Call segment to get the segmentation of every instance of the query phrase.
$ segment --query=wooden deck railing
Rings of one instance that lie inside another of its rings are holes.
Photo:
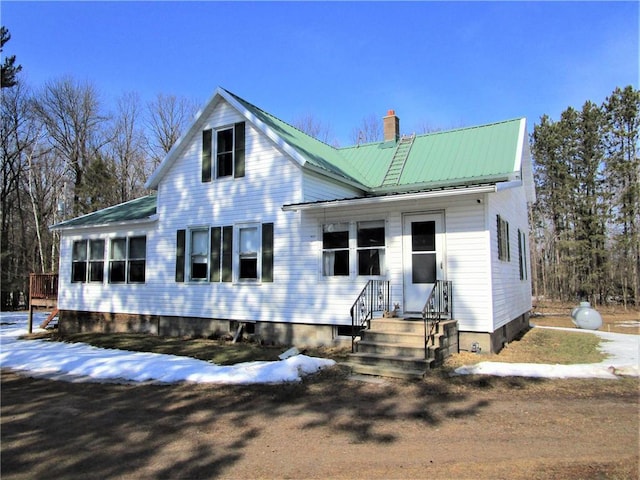
[[[51,308],[52,312],[41,326],[43,329],[58,312],[57,304],[58,290],[58,274],[52,273],[42,274],[30,273],[29,290],[29,308],[28,333],[32,333],[33,311],[35,307]]]
[[[29,290],[31,299],[57,299],[58,293],[58,274],[51,273],[45,274],[38,274],[32,273],[30,276],[30,288]]]

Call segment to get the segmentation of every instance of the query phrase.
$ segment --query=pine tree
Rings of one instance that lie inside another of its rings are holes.
[[[612,278],[618,285],[625,307],[631,297],[637,307],[640,301],[640,162],[638,144],[640,140],[640,92],[631,86],[622,89],[616,88],[611,96],[607,98],[603,106],[607,121],[605,140],[607,151],[606,171],[607,175],[606,185],[610,195],[610,210],[612,233],[611,243],[612,251],[617,253],[615,274]]]
[[[1,66],[1,71],[0,88],[9,88],[17,84],[16,76],[22,69],[22,65],[15,65],[16,56],[14,55],[9,57],[5,57],[4,62]],[[0,29],[0,52],[2,52],[6,43],[11,39],[11,35],[6,27],[2,26]]]

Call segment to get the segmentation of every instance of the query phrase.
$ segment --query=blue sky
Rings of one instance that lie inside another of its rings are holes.
[[[435,129],[473,125],[526,116],[530,130],[544,113],[555,119],[569,106],[580,108],[587,99],[600,104],[617,86],[638,85],[639,65],[639,8],[637,2],[284,2],[18,2],[3,0],[1,7],[2,24],[13,34],[2,55],[15,55],[23,68],[23,77],[34,89],[65,74],[94,83],[108,106],[124,92],[137,91],[147,101],[159,93],[174,94],[206,102],[220,85],[288,122],[309,114],[329,127],[339,145],[349,145],[353,129],[371,114],[381,117],[391,108],[400,116],[403,134],[418,130],[425,124]]]

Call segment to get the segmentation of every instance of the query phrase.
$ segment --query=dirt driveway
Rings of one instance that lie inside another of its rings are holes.
[[[639,419],[638,380],[547,380],[481,377],[446,378],[434,375],[421,382],[385,381],[373,383],[351,380],[338,366],[298,384],[262,386],[79,384],[27,378],[2,371],[1,459],[2,479],[108,479],[301,478],[396,479],[505,478],[550,479],[583,478],[638,478]]]

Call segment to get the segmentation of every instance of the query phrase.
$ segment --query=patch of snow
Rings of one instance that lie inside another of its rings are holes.
[[[606,341],[600,342],[599,349],[608,356],[603,362],[591,364],[556,365],[491,362],[483,362],[473,365],[459,367],[453,372],[458,375],[478,374],[500,376],[516,376],[546,378],[594,378],[615,379],[619,376],[640,376],[640,335],[623,334],[570,328],[546,327],[535,327],[589,334],[594,334]]]
[[[302,377],[335,364],[334,360],[298,355],[292,356],[280,361],[269,361],[247,362],[229,366],[221,366],[197,359],[172,355],[99,348],[81,343],[72,344],[39,340],[18,340],[19,336],[27,333],[28,314],[0,312],[0,366],[37,376],[44,376],[63,380],[84,379],[89,381],[178,382],[182,381],[202,383],[246,384],[255,383],[275,383],[300,381]],[[34,326],[46,318],[46,314],[34,314]]]
[[[80,343],[71,344],[38,340],[18,340],[19,336],[27,333],[27,313],[0,312],[0,366],[9,368],[35,376],[39,376],[68,381],[137,382],[173,382],[224,383],[229,384],[274,383],[300,381],[302,377],[335,364],[334,360],[297,355],[273,362],[247,362],[229,366],[221,366],[188,357],[161,354],[104,349]],[[456,369],[454,373],[460,375],[473,374],[551,378],[598,378],[615,379],[621,375],[640,376],[640,336],[569,328],[535,327],[540,328],[551,328],[579,333],[599,335],[604,340],[599,347],[607,356],[605,361],[594,364],[564,365],[522,364],[495,362],[482,362]],[[34,326],[46,318],[47,313],[35,313]]]

